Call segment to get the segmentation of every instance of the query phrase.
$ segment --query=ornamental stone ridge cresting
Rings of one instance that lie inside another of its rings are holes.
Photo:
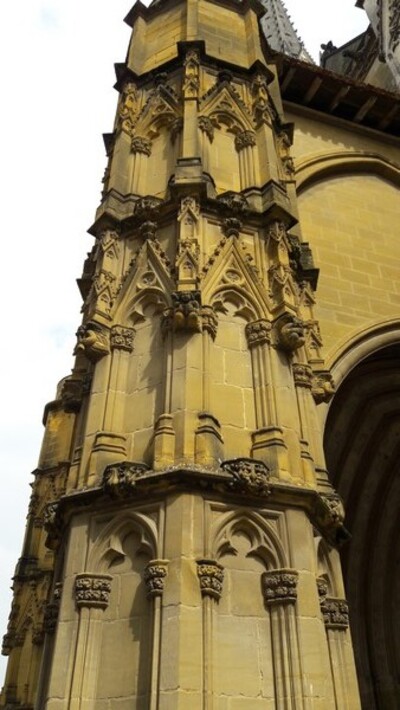
[[[114,130],[104,136],[107,155],[102,197],[90,232],[95,241],[78,282],[83,302],[72,373],[59,384],[56,399],[46,407],[44,443],[34,481],[23,552],[14,577],[14,600],[3,650],[10,658],[0,708],[32,710],[243,710],[272,709],[357,710],[361,707],[340,561],[339,546],[348,540],[343,501],[327,472],[321,425],[338,383],[324,357],[319,315],[327,320],[331,351],[353,322],[340,310],[318,309],[316,293],[318,274],[300,217],[302,183],[314,185],[313,160],[323,151],[318,141],[362,144],[371,134],[358,104],[354,131],[351,117],[341,118],[338,137],[328,122],[326,104],[310,105],[323,81],[279,3],[248,0],[154,0],[147,8],[138,1],[125,19],[133,31],[125,63],[116,65],[118,100]],[[297,71],[301,100],[283,103],[283,96]],[[386,150],[391,139],[378,94],[372,120],[384,124]],[[305,210],[305,221],[313,237],[325,233]],[[345,100],[347,92],[325,71],[326,83]],[[291,149],[297,134],[303,163]],[[385,164],[385,191],[393,168]],[[286,35],[287,57],[282,52],[281,33]],[[328,198],[321,219],[330,220]],[[337,251],[332,237],[326,259]],[[332,108],[335,97],[323,95]]]

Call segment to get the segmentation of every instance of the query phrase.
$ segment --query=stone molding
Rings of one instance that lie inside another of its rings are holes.
[[[106,609],[109,603],[111,590],[112,575],[103,575],[88,573],[77,574],[75,581],[75,600],[77,608],[95,608]]]
[[[293,570],[284,569],[265,572],[262,577],[262,586],[265,603],[269,606],[277,604],[294,604],[297,600],[298,571]]]
[[[159,597],[163,595],[166,577],[168,573],[167,568],[168,564],[168,560],[155,559],[157,560],[151,560],[146,567],[143,573],[143,578],[147,588],[147,597],[149,598]]]
[[[215,599],[219,601],[223,590],[224,572],[224,567],[214,560],[197,560],[197,572],[200,584],[200,590],[203,597],[207,596]]]

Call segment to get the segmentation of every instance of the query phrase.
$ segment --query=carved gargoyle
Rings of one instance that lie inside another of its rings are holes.
[[[278,319],[276,323],[277,344],[279,348],[287,352],[293,352],[302,347],[305,343],[304,325],[303,321],[296,316],[291,314],[285,314]]]
[[[92,322],[88,322],[78,328],[77,335],[77,344],[74,351],[74,356],[82,352],[87,356],[89,360],[96,362],[110,352],[109,337],[109,332],[102,328],[99,324]]]

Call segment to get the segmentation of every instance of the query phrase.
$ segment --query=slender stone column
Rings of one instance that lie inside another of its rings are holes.
[[[270,611],[272,644],[274,661],[276,708],[289,708],[293,710],[299,710],[304,708],[301,666],[295,608],[297,597],[298,574],[296,570],[280,569],[264,573],[262,580],[263,593],[265,602]]]
[[[204,710],[212,710],[214,705],[213,686],[213,619],[215,602],[218,602],[222,594],[224,575],[224,569],[219,563],[213,560],[197,560],[197,569],[200,585],[200,589],[203,600],[203,706]]]
[[[76,652],[73,670],[68,710],[95,710],[99,655],[101,647],[102,627],[102,613],[108,607],[111,590],[112,577],[108,575],[102,575],[86,573],[76,575],[75,584],[75,603],[80,615],[76,644]]]
[[[353,657],[347,650],[352,648],[348,638],[349,632],[349,612],[347,600],[333,597],[327,595],[327,583],[323,577],[317,580],[321,611],[325,625],[334,689],[336,706],[337,710],[352,710],[360,707]]]
[[[147,589],[147,598],[153,602],[153,624],[152,622],[153,634],[152,654],[151,663],[151,692],[149,710],[157,710],[159,702],[160,649],[161,639],[162,609],[161,605],[165,582],[168,572],[168,560],[156,559],[150,561],[146,567],[143,576]]]

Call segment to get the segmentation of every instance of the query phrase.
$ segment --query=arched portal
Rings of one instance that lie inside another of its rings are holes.
[[[325,451],[332,482],[345,501],[347,526],[352,536],[351,542],[343,549],[342,560],[346,591],[351,610],[351,622],[358,675],[364,710],[397,710],[400,706],[400,640],[398,632],[400,619],[400,346],[396,344],[379,350],[362,361],[344,378],[332,403],[327,419],[325,433]]]

